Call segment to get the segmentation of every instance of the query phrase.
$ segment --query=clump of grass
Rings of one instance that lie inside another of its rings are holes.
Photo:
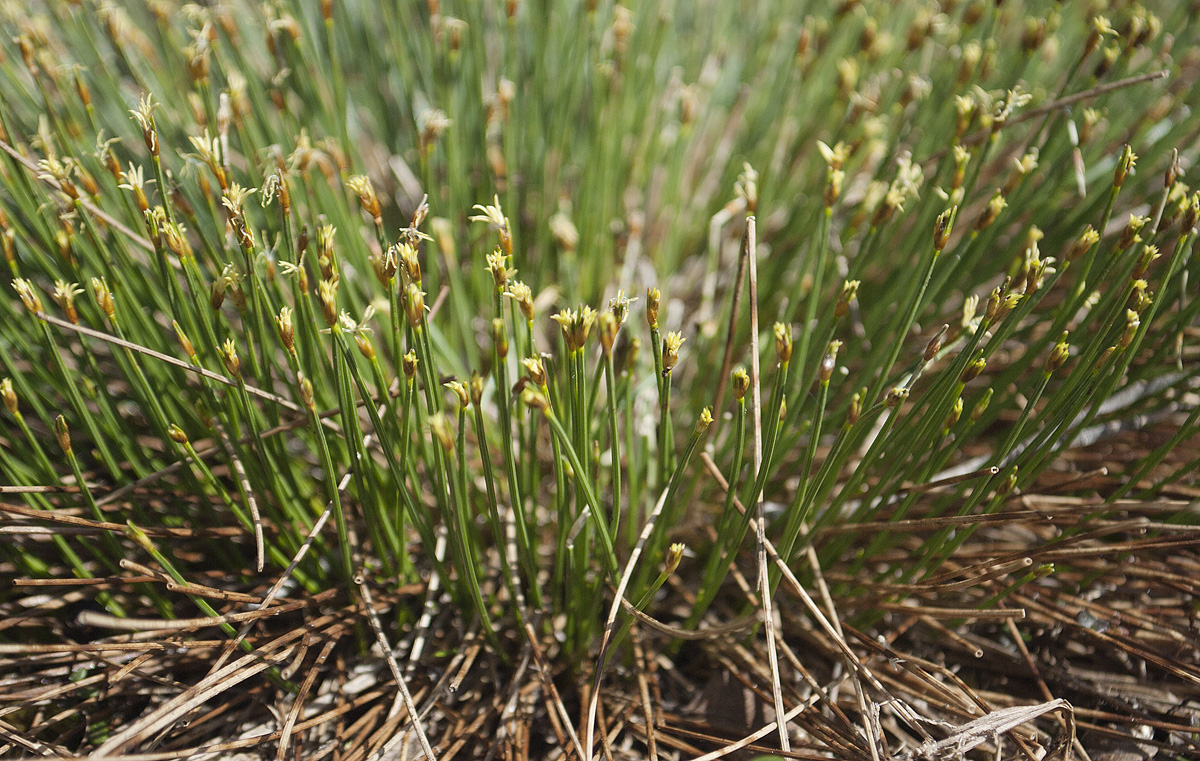
[[[166,3],[4,5],[0,126],[0,238],[11,278],[0,306],[0,391],[10,424],[0,435],[6,573],[19,580],[1,599],[7,650],[3,743],[47,753],[230,752],[247,744],[308,754],[337,738],[355,759],[410,741],[428,755],[485,754],[495,736],[510,756],[691,753],[739,740],[760,749],[877,759],[949,742],[1004,751],[1079,747],[1075,727],[1194,751],[1194,684],[1194,509],[1169,498],[1189,496],[1196,458],[1194,247],[1200,197],[1185,181],[1197,157],[1196,32],[1188,8],[1171,5],[944,2],[794,5],[429,3],[423,5],[275,2],[170,8]],[[1169,685],[1135,709],[1060,665],[1066,652],[1099,660],[1121,654],[1109,678],[1153,671]],[[733,674],[746,682],[745,697],[789,721],[728,721],[694,722],[695,693]],[[1139,429],[1168,434],[1087,470],[1097,441],[1125,441]],[[388,674],[357,693],[337,686],[356,666],[386,661]],[[305,707],[334,692],[335,716]]]

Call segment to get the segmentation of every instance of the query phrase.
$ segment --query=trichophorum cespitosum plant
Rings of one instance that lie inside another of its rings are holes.
[[[473,732],[529,754],[529,734],[577,758],[622,747],[676,753],[715,747],[660,729],[679,722],[687,685],[742,667],[750,695],[789,720],[746,725],[749,744],[874,759],[929,751],[954,727],[962,748],[1077,747],[1027,723],[1061,709],[1056,660],[1026,643],[1051,628],[1192,688],[1200,681],[1186,610],[1195,608],[1194,511],[1175,500],[1195,492],[1196,234],[1200,197],[1187,183],[1197,156],[1197,32],[1190,4],[1002,2],[532,3],[231,2],[203,4],[81,2],[0,5],[0,235],[8,273],[0,308],[1,568],[16,584],[0,595],[0,684],[23,713],[0,708],[4,748],[113,752],[200,746],[204,733],[179,722],[236,680],[281,709],[254,716],[279,752],[316,748],[339,729],[304,709],[335,663],[388,662],[368,701],[338,703],[361,722],[346,753],[379,754],[396,735],[437,756]],[[1017,720],[990,682],[961,678],[917,654],[928,641],[981,656],[988,641],[1037,685],[1011,699],[1046,707]],[[1154,565],[1134,586],[1151,613],[1139,621],[1095,601],[1117,586],[1103,557]],[[130,708],[100,701],[96,686],[62,690],[72,708],[56,718],[23,677],[104,681]],[[440,676],[461,680],[477,661],[479,705],[454,715]],[[1158,706],[1141,716],[1164,747],[1196,745]],[[1161,432],[1129,457],[1079,454],[1142,429]],[[1119,726],[1109,705],[1070,715],[1070,726]],[[642,683],[654,662],[677,670],[675,686]],[[1114,636],[1088,623],[1107,612],[1124,629]],[[1156,582],[1180,607],[1152,603]],[[209,740],[238,737],[238,726],[212,729]]]

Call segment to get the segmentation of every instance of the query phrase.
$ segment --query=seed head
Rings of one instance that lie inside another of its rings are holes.
[[[1126,322],[1124,331],[1117,345],[1123,349],[1128,348],[1135,337],[1137,332],[1140,327],[1140,317],[1138,313],[1132,310],[1126,310]]]
[[[130,110],[130,114],[137,121],[143,132],[144,141],[148,150],[155,156],[159,155],[158,139],[153,114],[156,105],[153,100],[151,95],[145,94],[139,102],[136,108]]]
[[[260,204],[264,209],[277,198],[279,199],[281,211],[286,215],[290,214],[290,192],[283,174],[285,170],[281,168],[267,177],[261,189]]]
[[[619,328],[619,322],[616,316],[611,312],[605,312],[600,314],[598,319],[599,325],[598,333],[603,353],[606,358],[612,356],[612,351],[617,335]]]
[[[1081,121],[1079,127],[1079,145],[1084,146],[1090,143],[1097,126],[1102,118],[1100,112],[1093,108],[1085,108],[1082,113]]]
[[[1023,298],[1023,294],[1019,293],[1006,293],[1000,301],[995,315],[994,322],[998,323],[1014,310]]]
[[[223,277],[219,277],[213,281],[210,287],[210,305],[213,311],[218,311],[223,304],[226,294],[226,289],[229,282],[227,278]]]
[[[986,367],[986,361],[983,357],[979,357],[966,366],[960,377],[960,381],[963,385],[969,383],[980,375]]]
[[[473,371],[469,383],[469,387],[471,402],[478,409],[481,404],[484,386],[484,381],[477,371]]]
[[[906,52],[912,52],[918,49],[930,36],[933,31],[935,22],[935,15],[932,10],[923,7],[912,20],[906,32]]]
[[[408,288],[404,289],[404,316],[408,317],[408,324],[414,327],[418,329],[425,317],[425,292],[418,287],[415,283],[408,283]]]
[[[540,411],[548,415],[550,411],[549,401],[545,395],[531,388],[526,388],[521,395],[522,403],[531,409]]]
[[[39,160],[37,165],[39,170],[38,178],[52,182],[65,194],[72,199],[77,199],[79,194],[72,177],[75,172],[77,165],[69,161],[60,161],[55,157]]]
[[[77,95],[86,108],[91,109],[92,105],[92,101],[90,89],[82,76],[80,69],[76,68],[74,72],[74,84]]]
[[[1148,282],[1143,279],[1138,279],[1133,281],[1132,286],[1132,292],[1129,299],[1128,308],[1132,309],[1140,315],[1152,302],[1152,295],[1148,290]]]
[[[960,138],[965,134],[976,114],[977,110],[977,103],[973,97],[960,95],[956,95],[954,101],[956,116],[956,136]]]
[[[194,252],[186,236],[186,228],[180,223],[167,220],[162,227],[163,239],[168,249],[181,260],[185,260],[193,256]]]
[[[976,315],[979,302],[979,296],[974,294],[965,298],[962,307],[962,314],[960,325],[964,330],[974,333],[974,328],[973,323]]]
[[[7,377],[0,381],[0,399],[2,399],[4,405],[10,414],[14,416],[18,415],[18,398],[13,386],[12,379]]]
[[[1064,331],[1050,352],[1045,362],[1044,371],[1047,374],[1052,374],[1063,366],[1069,357],[1069,345],[1067,342],[1068,333]]]
[[[1085,58],[1091,55],[1099,46],[1104,37],[1116,37],[1117,33],[1108,18],[1102,15],[1093,16],[1092,27],[1084,47],[1083,57]]]
[[[685,340],[680,332],[674,331],[670,331],[663,340],[662,351],[662,371],[664,376],[670,373],[679,360],[679,351],[682,344]]]
[[[758,172],[748,163],[744,163],[743,170],[739,175],[735,185],[735,194],[746,201],[747,214],[755,214],[758,200]]]
[[[851,304],[855,299],[861,282],[857,280],[846,280],[843,284],[835,305],[834,314],[835,318],[841,318],[848,312]]]
[[[372,184],[368,177],[364,175],[353,175],[347,181],[347,187],[358,196],[362,209],[371,216],[377,225],[382,225],[382,220],[380,203]]]
[[[836,62],[836,66],[838,75],[837,80],[839,92],[844,96],[848,98],[854,94],[860,75],[860,67],[857,59],[848,57],[840,59]]]
[[[150,206],[145,190],[143,169],[139,166],[134,166],[131,161],[128,170],[121,172],[119,188],[131,192],[136,206],[140,212],[145,213],[149,210]]]
[[[407,283],[421,284],[422,280],[420,263],[416,248],[410,242],[401,242],[393,247],[402,269]]]
[[[818,140],[817,147],[829,170],[841,170],[850,152],[850,148],[840,141],[831,147],[822,141]]]
[[[843,167],[850,149],[842,142],[836,143],[832,148],[822,141],[817,141],[817,146],[827,166],[826,183],[823,200],[826,208],[830,208],[840,196],[845,174]]]
[[[161,229],[166,221],[166,213],[165,208],[160,205],[143,210],[143,216],[149,229],[150,237],[156,240],[154,242],[160,242],[161,234]]]
[[[1164,174],[1164,186],[1168,189],[1175,185],[1179,177],[1183,175],[1183,167],[1179,156],[1178,149],[1172,149],[1172,158]]]
[[[275,320],[278,332],[281,342],[286,350],[290,353],[296,352],[294,346],[295,332],[292,317],[292,311],[290,307],[283,306]]]
[[[618,328],[625,323],[628,317],[630,304],[638,299],[626,297],[623,289],[620,289],[614,297],[610,299],[608,304],[609,310],[617,318]]]
[[[1018,465],[1013,465],[1008,474],[997,489],[996,496],[1006,495],[1013,491],[1015,487],[1019,470]]]
[[[235,182],[230,184],[229,188],[224,191],[222,198],[222,204],[232,217],[241,217],[244,213],[244,204],[246,199],[251,195],[256,192],[256,188],[246,188]]]
[[[1132,274],[1133,278],[1142,278],[1152,263],[1160,257],[1159,248],[1153,245],[1145,245],[1138,262]]]
[[[470,221],[484,222],[497,231],[500,239],[500,246],[506,256],[511,258],[513,244],[508,220],[502,210],[497,194],[494,198],[494,204],[489,206],[476,204],[473,208],[480,211],[480,214],[469,217]]]
[[[396,261],[393,250],[390,246],[389,249],[381,254],[373,252],[369,254],[368,259],[374,274],[378,282],[385,288],[389,288],[391,284],[391,279],[394,275],[396,271]],[[388,270],[390,264],[392,270]]]
[[[923,362],[929,362],[933,360],[941,349],[942,341],[944,337],[949,329],[949,324],[944,324],[937,334],[928,342],[923,355]]]
[[[827,173],[827,180],[824,192],[823,199],[824,205],[827,210],[832,208],[840,196],[846,173],[842,170],[829,170]]]
[[[115,303],[111,292],[106,282],[103,278],[98,278],[92,277],[91,282],[97,304],[108,318],[111,320],[115,319]]]
[[[194,158],[205,164],[216,178],[221,188],[226,188],[228,183],[225,171],[220,159],[221,151],[220,138],[211,135],[206,127],[201,136],[189,136],[188,140],[196,151],[196,154],[189,154],[189,158]]]
[[[957,211],[957,205],[940,213],[935,223],[934,236],[934,249],[939,252],[944,249],[952,230],[954,221]]]
[[[1067,262],[1073,261],[1081,257],[1093,248],[1100,239],[1099,233],[1089,224],[1071,246],[1066,255]]]
[[[972,422],[977,422],[986,411],[990,403],[994,390],[992,387],[987,387],[984,391],[980,398],[976,403],[972,410],[971,417]]]
[[[641,349],[642,343],[641,339],[635,335],[629,335],[626,341],[618,345],[618,353],[615,364],[621,373],[631,373],[637,366],[638,357]]]
[[[908,397],[910,393],[910,389],[903,386],[892,387],[887,394],[885,398],[886,407],[893,408],[900,406]]]
[[[906,194],[900,189],[894,187],[888,189],[874,212],[871,222],[871,227],[880,227],[892,218],[896,211],[902,211],[906,200]]]
[[[548,226],[556,242],[563,251],[570,252],[574,251],[578,246],[580,237],[578,230],[570,215],[570,203],[560,202],[560,209],[548,219]]]
[[[185,353],[193,363],[197,363],[197,356],[194,346],[177,321],[173,320],[172,324],[178,339]]]
[[[1192,195],[1182,216],[1182,232],[1185,234],[1191,233],[1195,228],[1200,218],[1200,190]]]
[[[105,139],[103,129],[97,135],[95,156],[110,174],[115,179],[119,182],[123,179],[123,172],[112,148],[113,144],[120,142],[117,138]]]
[[[664,559],[664,573],[668,575],[673,574],[680,564],[686,547],[683,543],[674,543],[669,546]]]
[[[1155,38],[1161,31],[1161,21],[1153,14],[1141,7],[1135,7],[1134,13],[1129,19],[1126,33],[1129,49],[1136,48]]]
[[[458,380],[454,380],[443,384],[447,388],[457,397],[460,407],[465,408],[469,405],[470,397],[466,384]]]
[[[1023,296],[1032,296],[1041,288],[1044,277],[1048,272],[1053,273],[1054,269],[1049,266],[1053,263],[1053,259],[1044,259],[1037,258],[1036,245],[1031,252],[1031,256],[1025,260],[1025,276]]]
[[[185,445],[188,443],[189,439],[186,433],[176,424],[170,424],[168,431],[169,435],[174,442],[181,445]]]
[[[187,61],[188,72],[194,83],[208,80],[210,69],[211,47],[208,41],[205,37],[190,45],[185,46],[182,52]]]
[[[1129,221],[1122,231],[1118,244],[1118,248],[1123,250],[1133,245],[1141,240],[1140,235],[1141,230],[1150,222],[1149,216],[1141,216],[1131,213]]]
[[[1035,147],[1021,157],[1013,159],[1013,170],[1002,190],[1004,195],[1010,195],[1016,191],[1026,177],[1037,168],[1039,155],[1037,148]]]
[[[78,315],[74,304],[75,298],[84,291],[73,283],[69,284],[61,280],[56,280],[55,289],[52,294],[53,299],[63,311],[68,321],[74,324],[78,324]]]
[[[237,379],[241,378],[240,369],[240,362],[237,351],[236,345],[232,338],[227,338],[223,343],[219,350],[219,354],[228,373],[232,378]]]
[[[577,309],[564,309],[550,318],[560,325],[564,341],[569,352],[573,352],[582,349],[586,342],[596,318],[596,311],[587,305],[582,305]]]
[[[493,342],[500,360],[506,358],[509,350],[509,346],[507,332],[504,320],[498,317],[492,319],[492,328]]]
[[[337,323],[337,296],[340,278],[334,273],[330,278],[321,280],[318,284],[318,299],[320,303],[322,314],[327,326],[331,328]]]
[[[1098,79],[1103,78],[1115,65],[1121,54],[1121,45],[1114,43],[1104,46],[1101,54],[1101,58],[1097,63],[1094,70],[1094,76]]]
[[[38,70],[35,51],[33,46],[33,42],[29,35],[22,34],[14,38],[14,42],[17,44],[25,66],[29,69],[30,73],[36,76]]]
[[[731,373],[732,383],[732,387],[736,398],[739,402],[743,400],[748,392],[750,384],[750,379],[745,369],[738,367]]]
[[[971,156],[970,152],[962,145],[955,145],[952,149],[952,154],[954,161],[954,171],[950,186],[952,190],[956,190],[962,186]]]
[[[1001,211],[1008,205],[1005,197],[1001,191],[997,190],[988,202],[976,223],[975,230],[982,231],[988,228],[996,219]]]
[[[829,383],[836,365],[836,361],[838,353],[843,343],[839,340],[831,340],[828,346],[827,351],[823,357],[819,367],[818,379],[821,384],[827,386]]]
[[[547,380],[543,364],[540,358],[534,357],[529,357],[521,360],[523,366],[525,367],[529,381],[535,388],[544,388]]]
[[[402,356],[402,369],[407,379],[411,382],[414,378],[416,374],[418,363],[417,356],[413,350],[410,350]]]
[[[947,431],[955,426],[959,420],[963,410],[964,405],[962,397],[958,396],[951,409],[946,416],[943,427]]]
[[[65,223],[63,226],[54,232],[54,242],[59,245],[59,255],[64,261],[72,264],[76,263],[76,256],[74,256],[74,249],[71,244],[71,234],[75,231],[71,229],[70,223]]]
[[[299,392],[303,405],[311,412],[315,412],[315,398],[313,384],[301,371],[297,375]]]
[[[441,412],[437,412],[430,416],[429,421],[429,425],[431,433],[444,450],[450,453],[454,448],[454,439],[452,430],[447,416]]]
[[[21,299],[26,309],[32,313],[39,313],[44,312],[43,306],[39,296],[29,280],[22,278],[14,278],[12,282],[12,286]]]
[[[69,456],[72,451],[69,429],[64,416],[60,414],[55,418],[55,431],[57,442],[64,453]]]
[[[658,325],[659,308],[661,293],[657,287],[652,287],[647,290],[647,296],[646,315],[648,324],[651,329],[657,329]]]
[[[510,269],[506,266],[507,262],[507,258],[503,253],[499,247],[492,253],[487,255],[486,260],[487,268],[491,274],[498,293],[503,293],[506,285],[510,278],[516,275],[517,269]]]
[[[317,249],[318,263],[321,269],[322,277],[329,278],[336,272],[336,263],[334,247],[334,242],[337,230],[333,225],[326,224],[318,227],[317,232]]]
[[[991,129],[994,134],[1003,128],[1014,111],[1025,105],[1032,99],[1032,95],[1023,91],[1019,85],[1005,93],[1004,97],[996,106],[991,116],[992,120]]]
[[[357,346],[361,355],[369,361],[373,361],[376,357],[376,352],[367,330],[360,329],[353,334]]]
[[[362,353],[369,359],[374,359],[374,350],[369,339],[369,335],[372,331],[370,323],[374,316],[376,308],[372,305],[368,305],[365,310],[360,321],[355,321],[346,310],[342,310],[338,317],[338,321],[345,332],[354,336]]]
[[[776,353],[780,364],[785,365],[789,364],[792,355],[793,347],[793,341],[790,327],[782,322],[775,322],[773,329]]]
[[[932,83],[929,77],[920,74],[910,73],[907,78],[905,89],[899,94],[898,102],[902,107],[906,107],[911,103],[923,101],[929,96],[932,90]]]
[[[1113,183],[1114,187],[1119,189],[1123,184],[1129,172],[1135,168],[1137,157],[1133,152],[1130,146],[1126,144],[1116,164]]]
[[[1003,285],[995,287],[990,294],[985,311],[984,320],[990,323],[993,321],[998,313],[1004,295],[1009,283],[1009,279],[1007,277]]]
[[[527,321],[533,322],[535,313],[532,292],[529,286],[519,281],[513,281],[508,286],[504,295],[514,300],[517,304]]]

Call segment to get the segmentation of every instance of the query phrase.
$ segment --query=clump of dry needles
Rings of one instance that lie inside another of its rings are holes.
[[[1200,195],[1188,186],[1200,153],[1200,36],[1195,2],[961,0],[724,2],[251,0],[0,2],[0,238],[7,268],[0,311],[0,757],[441,759],[1126,759],[1200,757],[1200,483],[1196,225]]]

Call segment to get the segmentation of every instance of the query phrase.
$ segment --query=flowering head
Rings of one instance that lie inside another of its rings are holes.
[[[503,213],[497,194],[492,205],[485,205],[477,204],[473,208],[481,213],[468,217],[470,221],[484,222],[497,231],[500,239],[500,246],[506,257],[512,257],[512,239],[508,219]]]

